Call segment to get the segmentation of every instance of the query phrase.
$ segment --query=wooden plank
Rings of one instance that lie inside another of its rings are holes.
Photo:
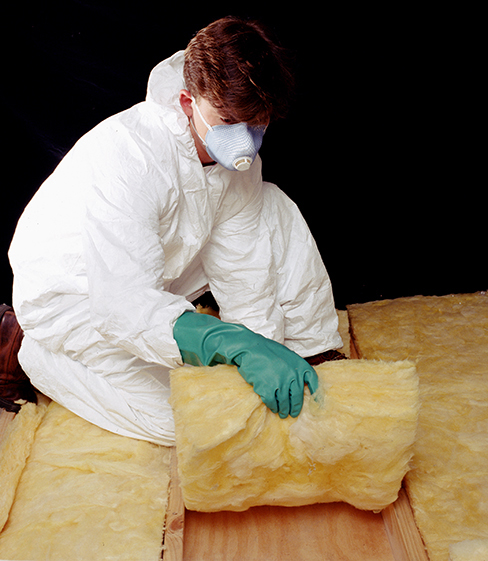
[[[354,336],[350,321],[349,322],[350,346],[350,349],[351,359],[360,359],[361,357],[360,351],[355,339]]]
[[[399,493],[397,501],[382,511],[385,527],[395,559],[395,561],[428,561],[428,556],[424,545],[414,519],[413,514],[406,491],[402,488]]]
[[[231,512],[201,513],[186,511],[184,561],[269,561],[277,559],[281,561],[375,561],[394,561],[382,519],[380,514],[358,510],[345,503],[331,503],[297,507],[255,507],[241,513]]]
[[[181,489],[178,476],[176,446],[171,449],[170,482],[166,524],[162,559],[165,561],[182,561],[183,557],[183,546],[185,518],[185,511]]]

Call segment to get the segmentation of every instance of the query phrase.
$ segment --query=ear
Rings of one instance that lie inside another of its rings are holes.
[[[193,115],[192,98],[191,94],[188,90],[184,89],[182,89],[179,94],[179,98],[180,104],[184,112],[188,117],[192,117]]]

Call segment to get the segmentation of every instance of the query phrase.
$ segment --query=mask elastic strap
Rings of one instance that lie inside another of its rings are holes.
[[[194,97],[192,95],[192,101],[201,119],[206,126],[209,131],[213,129],[212,128],[207,122],[203,116],[198,106]],[[207,145],[205,141],[200,135],[191,119],[190,121],[194,130],[204,145],[204,146],[208,146]]]
[[[195,107],[200,117],[208,129],[211,130],[212,128],[207,122],[203,116],[196,102],[196,101],[192,96],[192,101],[195,105]]]
[[[193,118],[190,118],[190,123],[193,129],[198,137],[202,143],[205,148],[207,145],[207,144],[203,138],[201,137],[196,128],[193,122]]]

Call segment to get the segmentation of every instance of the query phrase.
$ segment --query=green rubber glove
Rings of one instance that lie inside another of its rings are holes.
[[[239,372],[261,398],[268,408],[282,418],[298,416],[302,408],[304,393],[304,384],[307,384],[312,394],[318,389],[318,377],[313,368],[297,354],[280,344],[253,332],[241,325],[222,322],[213,316],[186,311],[175,323],[173,334],[185,363],[197,366],[212,366],[218,364],[228,364],[237,365]]]

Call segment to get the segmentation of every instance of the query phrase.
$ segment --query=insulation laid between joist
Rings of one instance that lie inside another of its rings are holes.
[[[298,418],[281,419],[270,411],[233,366],[176,368],[171,374],[172,402],[175,418],[179,472],[184,502],[188,509],[209,512],[223,510],[241,511],[256,505],[298,506],[322,502],[344,501],[360,509],[379,511],[395,500],[412,456],[412,447],[416,433],[419,406],[418,381],[415,367],[408,361],[393,363],[359,360],[344,360],[322,364],[316,368],[320,382],[319,390],[312,398],[306,389],[304,408]]]
[[[441,296],[417,296],[347,306],[356,343],[363,357],[370,359],[415,361],[419,375],[421,404],[418,437],[415,443],[411,469],[406,477],[406,487],[418,526],[428,550],[430,561],[447,561],[450,547],[453,551],[453,559],[471,561],[478,558],[470,554],[468,548],[475,543],[487,551],[488,529],[488,292]],[[456,542],[464,542],[463,546],[456,546]]]
[[[53,402],[49,407],[36,433],[31,452],[21,476],[7,522],[0,536],[0,559],[40,561],[160,561],[168,491],[170,449],[110,433],[91,424]]]
[[[46,411],[49,399],[39,399],[39,404],[25,403],[10,423],[0,442],[0,533],[8,518],[18,484],[31,451],[37,429]]]
[[[488,561],[488,539],[478,539],[476,540],[467,540],[449,545],[449,561]]]

